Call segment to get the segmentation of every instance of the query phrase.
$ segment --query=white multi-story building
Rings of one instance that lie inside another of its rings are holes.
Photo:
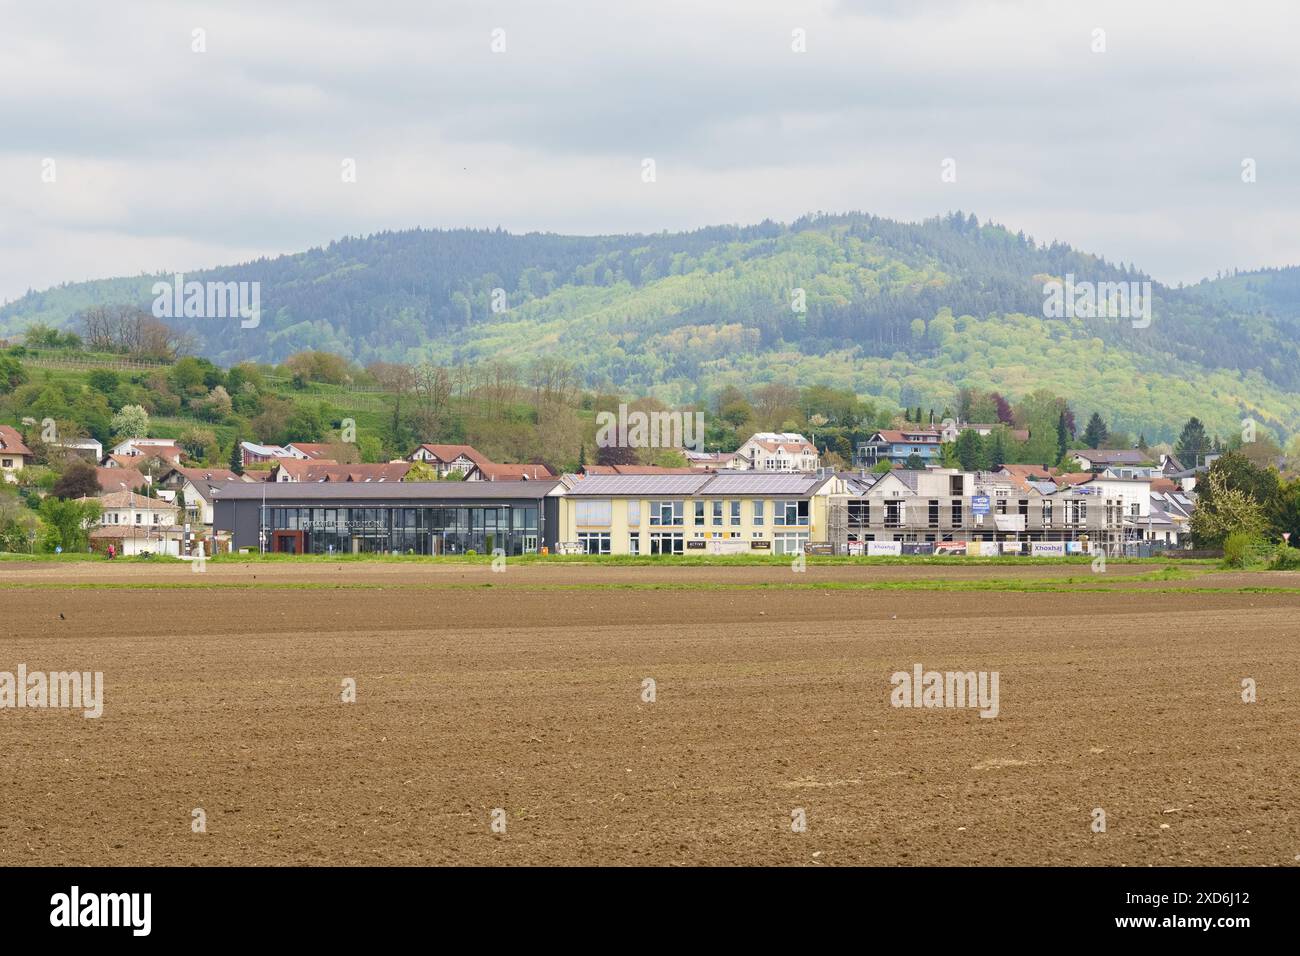
[[[820,457],[814,445],[799,433],[781,433],[761,432],[753,435],[738,449],[736,455],[748,463],[751,470],[770,472],[814,472],[820,467]]]

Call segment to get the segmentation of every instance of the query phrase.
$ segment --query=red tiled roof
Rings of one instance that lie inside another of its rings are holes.
[[[309,460],[334,460],[327,457],[333,452],[333,446],[327,443],[316,443],[290,442],[290,446],[308,456]]]
[[[7,425],[0,425],[0,449],[7,453],[23,457],[32,457],[32,452],[23,441],[20,433],[12,427]]]
[[[268,480],[274,480],[273,476],[285,472],[299,480],[316,480],[310,476],[326,468],[340,465],[336,461],[328,460],[277,459],[268,473]]]
[[[134,490],[144,486],[146,482],[144,476],[132,467],[120,467],[112,468],[104,466],[98,466],[95,470],[100,489],[105,492],[120,491],[120,483],[125,483],[128,489]]]
[[[172,470],[179,473],[192,482],[203,480],[217,481],[242,480],[235,472],[227,468],[182,467],[178,466]]]
[[[412,462],[403,462],[364,464],[342,464],[332,461],[280,460],[272,473],[286,472],[300,482],[382,481],[403,481],[411,466]]]
[[[151,445],[137,447],[137,454],[109,454],[107,457],[125,467],[135,467],[135,462],[156,458],[162,461],[177,464],[185,457],[182,449],[175,445]]]
[[[494,463],[486,461],[479,461],[478,466],[485,480],[495,480],[500,481],[530,479],[543,479],[555,477],[553,473],[545,464],[516,464]],[[684,469],[688,474],[691,469]]]
[[[411,462],[398,462],[363,464],[350,464],[330,466],[327,470],[326,481],[386,481],[395,482],[404,480],[411,467]]]
[[[1090,472],[1074,472],[1072,473],[1067,473],[1056,476],[1054,480],[1059,485],[1075,485],[1085,483],[1097,477]]]

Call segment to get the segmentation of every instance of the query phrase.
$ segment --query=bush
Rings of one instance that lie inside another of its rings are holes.
[[[1265,545],[1259,539],[1245,532],[1233,532],[1227,536],[1224,542],[1224,563],[1226,567],[1235,568],[1243,568],[1262,562]]]
[[[1280,546],[1275,553],[1273,559],[1269,565],[1269,570],[1300,570],[1300,549],[1284,546]]]

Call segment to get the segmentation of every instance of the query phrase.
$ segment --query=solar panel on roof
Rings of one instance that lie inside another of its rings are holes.
[[[654,494],[677,495],[692,494],[709,479],[709,475],[632,475],[628,476],[598,475],[585,478],[573,485],[572,493],[582,495],[615,495]]]
[[[815,486],[821,479],[811,476],[801,475],[753,473],[753,474],[717,476],[703,489],[706,494],[721,494],[734,493],[745,494],[786,493],[801,494]]]

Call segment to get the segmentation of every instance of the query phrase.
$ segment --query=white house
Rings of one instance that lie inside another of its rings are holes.
[[[1093,494],[1106,499],[1122,499],[1124,506],[1124,514],[1126,518],[1147,518],[1150,513],[1152,482],[1150,478],[1123,478],[1100,475],[1074,485],[1075,490],[1083,494]]]
[[[453,472],[465,475],[467,480],[484,480],[478,466],[491,463],[488,459],[471,446],[467,445],[423,443],[406,457],[410,461],[427,463],[435,469],[439,478],[445,478]]]
[[[109,449],[109,455],[136,456],[149,453],[149,449],[176,445],[176,439],[158,438],[127,438]]]
[[[90,533],[91,540],[100,549],[106,549],[109,544],[114,544],[122,555],[132,555],[145,552],[180,556],[183,530],[176,522],[177,511],[173,503],[140,495],[127,490],[104,495],[97,499],[102,509],[99,526]]]
[[[799,433],[771,433],[761,432],[753,435],[737,450],[737,455],[751,463],[752,470],[759,471],[792,472],[814,472],[819,467],[820,459],[816,447]]]

